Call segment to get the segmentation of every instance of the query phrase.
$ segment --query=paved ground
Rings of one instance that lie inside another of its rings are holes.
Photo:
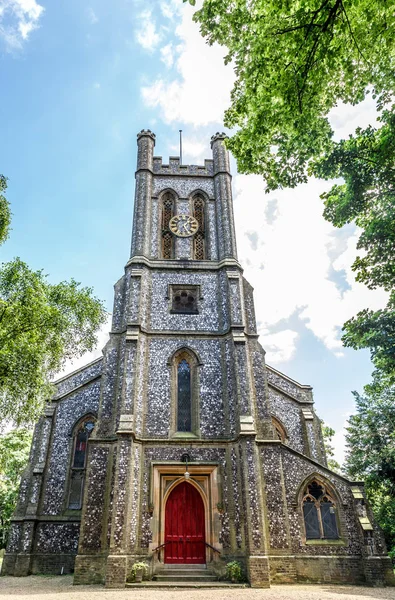
[[[180,600],[186,596],[190,600],[199,600],[208,598],[212,600],[367,600],[372,599],[395,600],[395,588],[376,588],[321,585],[273,586],[269,589],[256,589],[192,590],[151,590],[146,589],[114,590],[110,591],[101,586],[72,586],[72,576],[55,577],[31,576],[24,578],[0,577],[0,598],[9,598],[9,600]]]

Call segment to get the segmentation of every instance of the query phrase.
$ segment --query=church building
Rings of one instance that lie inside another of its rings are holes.
[[[154,155],[155,134],[145,129],[137,135],[138,152],[131,254],[120,280],[116,284],[111,333],[101,358],[55,382],[56,391],[35,429],[29,466],[23,477],[1,574],[74,573],[75,584],[104,583],[108,588],[126,586],[134,562],[143,561],[149,565],[148,578],[162,580],[223,581],[228,562],[239,561],[245,578],[254,587],[267,587],[271,583],[316,582],[391,585],[394,575],[381,533],[364,498],[364,486],[328,469],[319,418],[315,414],[311,386],[300,384],[265,363],[265,352],[258,340],[252,287],[245,279],[237,257],[229,157],[224,145],[225,134],[218,133],[211,138],[212,157],[201,166],[183,164],[172,156],[167,164]]]

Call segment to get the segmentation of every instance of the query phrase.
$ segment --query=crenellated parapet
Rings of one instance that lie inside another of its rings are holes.
[[[214,172],[213,160],[207,158],[204,162],[204,165],[182,165],[179,157],[169,157],[169,164],[163,164],[162,157],[154,157],[153,162],[153,170],[155,175],[171,175],[212,177]]]

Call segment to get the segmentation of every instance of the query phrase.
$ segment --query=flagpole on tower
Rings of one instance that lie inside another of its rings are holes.
[[[180,144],[180,165],[182,165],[182,130],[179,130],[180,138],[179,142]]]

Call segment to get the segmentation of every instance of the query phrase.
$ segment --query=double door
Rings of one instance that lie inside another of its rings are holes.
[[[169,495],[166,505],[165,512],[165,563],[176,564],[202,564],[206,562],[205,532],[205,516],[203,500],[195,487],[191,484],[185,481],[176,486]]]

